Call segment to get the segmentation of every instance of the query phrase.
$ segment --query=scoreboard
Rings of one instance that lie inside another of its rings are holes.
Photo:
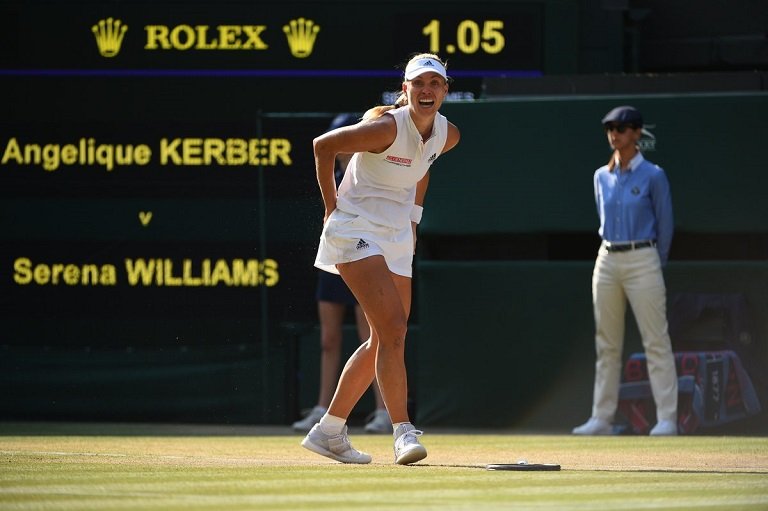
[[[315,321],[313,260],[323,212],[315,179],[311,143],[338,111],[363,112],[400,88],[403,66],[414,52],[435,52],[448,61],[454,100],[478,98],[484,77],[542,75],[556,53],[545,20],[569,10],[561,0],[457,2],[275,1],[264,2],[136,1],[119,2],[7,1],[0,2],[0,73],[4,98],[0,120],[0,311],[6,344],[215,343],[230,339],[256,343],[283,321]]]
[[[164,75],[294,77],[399,76],[398,65],[407,61],[409,54],[427,51],[446,57],[456,77],[540,74],[544,65],[543,23],[547,2],[482,1],[476,2],[237,2],[211,3],[170,1],[162,3],[128,2],[109,3],[99,2],[7,2],[3,4],[3,58],[5,71],[45,75]]]
[[[309,320],[313,315],[314,274],[312,256],[322,217],[311,152],[311,138],[326,128],[329,116],[275,118],[264,115],[260,123],[187,124],[159,124],[152,117],[144,124],[110,125],[68,122],[63,132],[60,126],[3,125],[0,152],[1,299],[5,342],[15,344],[108,344],[250,342],[262,337],[264,321]]]

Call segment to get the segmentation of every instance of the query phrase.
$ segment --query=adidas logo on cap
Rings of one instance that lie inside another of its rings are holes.
[[[406,66],[405,75],[405,80],[411,80],[423,73],[428,72],[433,72],[438,74],[444,78],[447,79],[446,69],[439,61],[432,58],[424,58],[413,61]]]

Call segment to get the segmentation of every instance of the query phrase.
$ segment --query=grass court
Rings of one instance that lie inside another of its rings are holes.
[[[342,465],[314,454],[298,446],[302,436],[285,427],[46,423],[0,423],[0,510],[306,510],[331,509],[414,510],[503,509],[547,511],[586,510],[768,510],[768,438],[703,436],[659,437],[584,437],[480,431],[473,433],[426,428],[422,441],[430,455],[421,463],[406,467],[393,465],[391,436],[365,435],[360,428],[351,428],[351,444],[375,457],[371,465]],[[560,472],[488,471],[486,464],[513,463],[523,459],[533,463],[560,463]]]

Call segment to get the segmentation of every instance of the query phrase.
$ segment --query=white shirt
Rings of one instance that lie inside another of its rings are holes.
[[[405,106],[389,111],[384,115],[391,115],[396,119],[397,133],[394,142],[384,151],[378,154],[369,152],[355,153],[348,166],[341,184],[338,189],[337,208],[345,212],[360,216],[374,223],[399,229],[410,227],[410,213],[414,203],[417,183],[422,179],[444,148],[447,137],[447,120],[441,113],[436,115],[431,136],[424,142],[409,113],[409,108]]]

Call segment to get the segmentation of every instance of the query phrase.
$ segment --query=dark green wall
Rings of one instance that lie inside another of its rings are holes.
[[[597,220],[592,187],[592,174],[607,161],[611,153],[599,120],[614,106],[630,104],[641,110],[649,130],[655,137],[655,150],[645,150],[645,157],[664,168],[670,181],[674,200],[676,229],[684,231],[765,232],[768,227],[768,202],[749,197],[753,191],[768,189],[768,176],[762,156],[768,112],[768,93],[694,94],[583,97],[531,97],[481,102],[445,104],[442,112],[462,130],[462,141],[456,149],[434,164],[421,235],[451,233],[474,234],[555,231],[597,231]]]
[[[598,223],[591,179],[596,168],[606,162],[610,153],[599,119],[614,106],[629,103],[641,109],[654,139],[644,138],[646,158],[665,168],[672,187],[676,231],[671,260],[665,272],[669,297],[678,293],[737,294],[744,295],[753,330],[749,344],[737,345],[751,367],[763,368],[768,362],[768,300],[768,203],[762,198],[768,186],[768,176],[763,156],[768,94],[663,95],[511,99],[481,103],[445,105],[443,112],[463,131],[461,144],[433,166],[420,234],[421,256],[418,262],[419,362],[418,420],[426,425],[505,426],[566,430],[586,419],[590,414],[594,360],[591,278]],[[554,240],[587,240],[591,252],[553,256],[544,250],[525,257],[509,245],[541,241],[552,244]],[[629,313],[625,356],[643,349]],[[755,381],[764,400],[767,395],[763,381]],[[710,246],[720,240],[730,241],[724,246]],[[485,241],[494,238],[500,251]],[[752,378],[763,380],[760,368]]]
[[[565,432],[587,419],[591,411],[592,387],[594,371],[594,332],[590,291],[592,264],[588,262],[422,262],[419,266],[419,306],[421,318],[419,341],[416,348],[418,365],[417,421],[423,425],[516,428]],[[768,262],[671,262],[665,272],[669,296],[684,292],[738,294],[745,296],[751,321],[752,337],[749,344],[734,344],[750,373],[764,406],[768,390],[763,373],[768,361],[768,325],[764,319],[768,314]],[[624,356],[643,350],[631,313],[628,317]],[[711,349],[723,349],[723,344],[711,341]]]

